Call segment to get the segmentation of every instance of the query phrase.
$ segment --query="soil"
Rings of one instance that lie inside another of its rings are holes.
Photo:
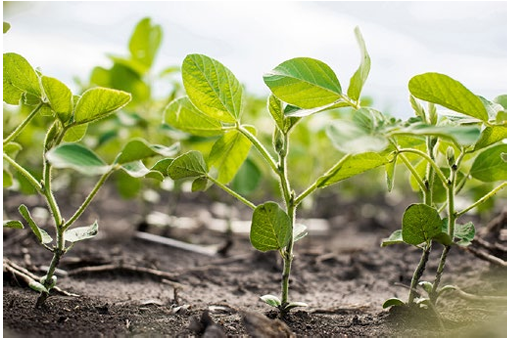
[[[275,252],[259,253],[250,246],[247,226],[251,212],[236,204],[232,206],[212,201],[208,195],[182,196],[171,217],[167,216],[168,208],[162,203],[157,204],[141,228],[141,208],[136,201],[121,201],[112,191],[105,189],[82,218],[80,224],[99,219],[99,235],[72,248],[60,262],[58,287],[79,297],[54,293],[41,308],[34,308],[38,294],[4,269],[3,296],[3,325],[5,337],[155,337],[194,336],[215,337],[244,335],[258,337],[307,336],[311,337],[418,336],[507,337],[507,302],[465,300],[452,291],[444,294],[436,306],[446,329],[441,329],[432,311],[403,308],[382,309],[383,302],[392,296],[406,299],[411,276],[420,256],[419,250],[405,246],[380,247],[380,240],[397,228],[404,204],[388,206],[383,196],[360,202],[341,201],[328,195],[319,196],[313,213],[305,210],[302,214],[310,230],[307,237],[296,243],[290,290],[290,300],[308,303],[308,307],[295,309],[286,317],[278,320],[276,312],[258,299],[263,294],[279,294],[282,261]],[[454,248],[450,254],[442,284],[452,283],[473,294],[497,296],[506,296],[506,270],[475,257],[471,253]],[[4,229],[3,257],[41,276],[52,254],[39,246],[29,230]],[[22,200],[44,224],[45,217],[40,200],[9,194],[4,196],[4,216],[16,218],[16,207]],[[199,247],[196,252],[144,239],[139,230],[165,238],[169,237]],[[425,280],[432,280],[441,249],[437,247],[430,259]],[[231,219],[232,232],[225,232],[226,219]],[[74,197],[65,199],[73,209]]]

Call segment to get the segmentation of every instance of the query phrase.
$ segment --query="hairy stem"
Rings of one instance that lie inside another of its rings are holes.
[[[438,293],[437,291],[440,284],[442,275],[445,268],[446,262],[447,257],[451,247],[452,246],[448,245],[444,247],[444,248],[441,255],[434,282],[432,287],[432,291],[430,293],[430,301],[435,305],[438,298]]]
[[[278,174],[278,170],[277,165],[273,158],[268,151],[258,139],[245,128],[243,126],[239,125],[238,124],[237,129],[240,132],[249,139],[249,140],[255,147],[264,158],[274,172],[274,173]]]
[[[73,215],[69,220],[67,220],[63,226],[63,231],[67,230],[82,214],[84,212],[91,202],[95,197],[98,192],[110,175],[112,174],[113,170],[111,170],[104,174],[103,174],[92,190],[84,201]]]
[[[464,209],[456,213],[457,217],[459,217],[474,208],[485,202],[490,198],[493,196],[500,190],[507,186],[507,182],[504,182],[499,185],[493,189],[491,191],[471,205]]]
[[[31,185],[35,188],[38,193],[42,194],[43,189],[41,185],[33,175],[20,165],[13,159],[9,156],[7,154],[3,153],[3,159],[6,161],[14,168],[23,176],[24,176]]]
[[[215,184],[226,192],[234,197],[249,207],[254,210],[257,206],[227,186],[210,176],[206,177]]]
[[[426,265],[428,261],[431,250],[431,243],[425,247],[423,251],[419,262],[413,274],[411,282],[408,300],[408,305],[412,305],[417,294],[416,291],[417,285],[425,270]]]
[[[44,103],[40,102],[36,107],[27,117],[22,123],[15,128],[8,137],[3,140],[3,144],[4,146],[8,143],[15,139],[23,130],[29,122],[33,119],[44,104]]]

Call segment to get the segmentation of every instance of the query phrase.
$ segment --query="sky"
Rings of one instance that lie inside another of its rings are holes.
[[[360,61],[360,54],[353,30],[358,25],[363,35],[372,61],[370,76],[362,93],[374,98],[374,106],[397,116],[411,115],[407,85],[412,76],[426,72],[439,72],[453,77],[475,93],[489,99],[507,92],[507,1],[433,1],[429,2],[411,1],[297,1],[232,1],[228,2],[208,1],[203,2],[187,1],[87,1],[43,2],[3,2],[4,20],[11,23],[12,28],[3,38],[3,50],[21,54],[47,75],[56,77],[72,87],[74,76],[85,80],[94,66],[111,66],[107,54],[126,55],[128,40],[136,23],[144,17],[151,17],[153,22],[162,25],[164,37],[155,67],[159,70],[180,64],[187,54],[200,53],[215,58],[228,67],[245,86],[248,91],[261,96],[270,93],[262,79],[263,74],[287,59],[303,56],[317,58],[328,64],[336,73],[345,90]]]

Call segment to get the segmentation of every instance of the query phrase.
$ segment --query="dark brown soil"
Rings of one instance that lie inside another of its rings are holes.
[[[392,297],[407,298],[407,289],[397,284],[408,285],[419,256],[418,250],[402,246],[379,248],[380,239],[387,236],[397,225],[399,211],[371,204],[346,206],[322,219],[308,220],[310,235],[297,243],[290,290],[290,300],[306,302],[310,307],[293,310],[284,320],[290,331],[285,330],[277,321],[263,322],[268,318],[275,319],[276,313],[258,299],[263,294],[278,295],[282,262],[276,253],[258,253],[250,246],[247,234],[239,230],[230,237],[232,246],[224,246],[229,241],[224,232],[212,229],[227,206],[202,200],[194,203],[180,203],[174,221],[177,225],[170,229],[150,225],[147,231],[158,234],[169,234],[174,238],[216,249],[222,247],[225,254],[206,255],[148,241],[137,237],[136,203],[123,201],[121,205],[105,193],[84,217],[83,221],[99,219],[101,227],[99,235],[91,240],[77,244],[61,261],[58,287],[81,296],[77,297],[54,294],[40,310],[34,308],[38,294],[4,271],[3,304],[4,337],[122,337],[199,336],[220,337],[223,332],[227,335],[271,336],[264,329],[271,329],[275,336],[285,336],[289,331],[298,336],[322,337],[395,336],[427,336],[506,337],[506,303],[467,301],[459,298],[452,292],[443,296],[437,307],[443,318],[446,331],[441,331],[433,314],[422,310],[412,316],[412,311],[402,308],[382,309],[383,300]],[[506,270],[492,266],[468,253],[455,248],[450,255],[443,283],[452,283],[471,293],[506,296]],[[20,230],[6,229],[4,233],[4,257],[40,275],[51,258],[50,253],[38,246],[28,229]],[[16,218],[14,208],[19,202],[19,196],[8,196],[4,202],[4,214]],[[430,259],[427,280],[432,280],[441,249],[437,248]],[[227,214],[241,220],[249,219],[249,213],[241,208]],[[366,218],[352,212],[363,208],[376,208]],[[36,199],[25,202],[32,208],[41,202]],[[192,223],[188,226],[183,225],[184,216]],[[211,318],[200,320],[206,312]]]

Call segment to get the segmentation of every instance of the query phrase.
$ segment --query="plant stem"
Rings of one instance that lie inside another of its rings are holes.
[[[268,151],[258,139],[245,128],[241,125],[238,125],[236,129],[249,139],[252,144],[254,145],[270,166],[273,171],[274,171],[277,175],[278,171],[277,165],[273,158]]]
[[[331,177],[343,166],[344,162],[350,158],[351,154],[347,154],[342,158],[332,167],[324,174],[321,176],[295,199],[295,205],[299,205],[303,200],[306,197],[317,189],[321,185],[325,184],[327,180]]]
[[[400,154],[399,153],[399,157],[404,163],[409,170],[412,175],[415,179],[422,191],[424,191],[426,190],[426,186],[423,182],[423,178],[419,176],[419,174],[415,169],[414,167],[410,162],[404,155]]]
[[[13,159],[9,156],[7,154],[3,153],[3,159],[5,160],[13,167],[22,175],[26,178],[29,183],[35,188],[38,193],[42,194],[43,189],[41,185],[35,178],[33,175],[20,165]]]
[[[493,196],[500,190],[507,186],[507,182],[504,182],[499,185],[493,189],[491,191],[471,205],[464,209],[456,213],[456,216],[459,217],[467,212],[472,209],[487,201],[487,200]]]
[[[44,104],[44,103],[40,102],[36,107],[18,127],[6,138],[2,141],[4,146],[11,141],[17,137],[23,130],[30,121],[35,117],[37,113]]]
[[[410,287],[408,302],[409,305],[412,305],[416,296],[416,293],[417,285],[425,270],[426,265],[431,251],[431,242],[430,244],[426,244],[426,246],[423,251],[419,262],[413,274]]]
[[[53,217],[57,231],[57,233],[62,226],[63,221],[60,210],[57,203],[52,190],[51,189],[51,170],[52,168],[50,163],[44,158],[43,178],[43,182],[42,192],[45,197],[47,203]]]
[[[52,279],[55,271],[59,264],[61,257],[66,253],[65,247],[64,232],[60,226],[56,231],[57,239],[57,244],[53,251],[53,257],[43,283],[44,287],[49,291],[53,283]],[[41,292],[36,302],[36,309],[42,306],[49,295],[49,293]]]
[[[248,200],[231,189],[227,186],[210,176],[207,176],[207,178],[219,187],[249,207],[254,210],[257,206],[255,205]]]
[[[439,264],[433,285],[432,290],[429,295],[431,301],[433,305],[435,305],[438,298],[438,294],[437,291],[440,284],[442,275],[445,268],[446,260],[451,247],[452,246],[448,245],[444,247],[444,248],[441,255]]]
[[[102,175],[100,179],[96,184],[92,190],[84,201],[70,219],[66,221],[62,227],[63,231],[67,230],[82,214],[86,209],[94,198],[102,186],[110,175],[112,174],[113,170],[111,170],[106,173]]]
[[[434,162],[432,158],[431,158],[424,152],[417,149],[407,148],[402,148],[404,149],[400,149],[397,151],[401,153],[405,152],[417,154],[427,161],[432,166],[435,171],[436,174],[444,185],[447,185],[448,181],[447,179],[440,169],[438,165]]]
[[[289,150],[289,134],[284,134],[282,149],[279,152],[279,158],[278,173],[280,181],[282,193],[285,202],[287,215],[289,216],[291,223],[291,228],[292,230],[288,244],[285,249],[283,255],[283,260],[284,262],[281,285],[281,303],[280,312],[281,316],[284,316],[288,310],[285,308],[288,304],[289,285],[293,255],[293,248],[294,244],[293,231],[295,223],[296,203],[294,194],[291,189],[288,177],[287,168],[287,157]]]
[[[426,189],[423,191],[424,203],[429,206],[433,206],[433,189],[434,179],[435,175],[433,167],[430,163],[427,164],[426,173],[425,185]],[[434,149],[434,142],[436,145],[436,140],[428,136],[426,139],[426,146],[428,155],[433,162],[435,162]]]

